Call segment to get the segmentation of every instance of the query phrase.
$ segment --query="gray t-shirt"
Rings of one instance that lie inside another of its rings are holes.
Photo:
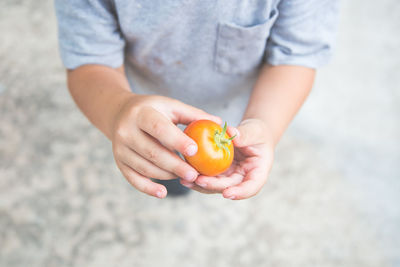
[[[268,63],[274,65],[298,65],[316,68],[327,62],[331,54],[338,14],[338,0],[150,0],[54,0],[58,21],[60,51],[65,68],[73,69],[85,64],[100,64],[112,67],[118,67],[125,64],[127,74],[132,90],[137,93],[166,95],[204,109],[211,113],[222,116],[232,124],[236,124],[240,119],[261,64]]]

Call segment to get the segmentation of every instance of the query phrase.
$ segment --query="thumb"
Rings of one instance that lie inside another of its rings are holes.
[[[191,123],[193,121],[204,119],[213,121],[217,123],[217,124],[221,124],[222,123],[222,119],[217,116],[212,115],[200,109],[184,103],[180,102],[179,102],[173,110],[174,117],[174,123],[178,123],[187,125]]]
[[[233,144],[237,147],[244,147],[258,144],[266,142],[266,136],[270,133],[268,133],[266,125],[260,120],[256,119],[248,119],[241,122],[238,127],[234,128],[235,127],[228,127],[228,134],[233,137],[236,133],[236,137],[232,140]]]

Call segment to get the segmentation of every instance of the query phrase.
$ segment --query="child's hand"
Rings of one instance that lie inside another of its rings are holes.
[[[119,168],[128,181],[137,189],[147,194],[161,198],[165,197],[167,193],[164,186],[150,180],[149,178],[155,178],[163,180],[173,179],[179,177],[187,181],[193,182],[198,177],[198,172],[174,153],[174,150],[187,155],[194,155],[197,151],[197,144],[181,131],[175,124],[188,124],[194,120],[209,119],[221,124],[221,119],[206,113],[203,111],[176,100],[160,96],[133,95],[123,102],[113,122],[112,137],[113,152],[116,163]]]
[[[272,137],[264,122],[258,119],[249,119],[242,122],[236,129],[232,127],[228,127],[228,132],[230,136],[237,135],[233,140],[235,148],[235,158],[230,169],[226,172],[215,177],[199,176],[194,183],[192,183],[181,180],[181,184],[203,193],[222,193],[225,198],[234,199],[245,199],[256,195],[262,188],[266,181],[273,162],[274,148]]]

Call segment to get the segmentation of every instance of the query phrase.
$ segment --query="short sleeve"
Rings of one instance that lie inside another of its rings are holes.
[[[123,65],[123,58],[124,40],[120,31],[118,22],[110,0],[55,0],[55,8],[58,21],[58,33],[60,53],[64,66],[68,69],[74,69],[82,65],[89,64],[100,64],[115,68]]]
[[[266,46],[266,62],[272,65],[298,65],[312,68],[316,68],[328,63],[332,53],[336,35],[337,22],[339,13],[339,0],[281,0],[278,6],[278,17],[271,30],[271,33]]]

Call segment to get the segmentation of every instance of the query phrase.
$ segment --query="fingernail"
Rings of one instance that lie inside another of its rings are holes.
[[[198,185],[201,187],[206,187],[208,185],[205,183],[199,183]]]
[[[190,182],[194,181],[197,177],[197,173],[193,171],[190,171],[186,172],[186,173],[183,178],[184,179]]]
[[[197,146],[195,145],[190,145],[186,148],[185,153],[188,156],[194,156],[197,152]]]
[[[228,196],[230,197],[225,197],[232,200],[233,200],[237,197],[234,196]]]
[[[162,191],[158,191],[157,190],[156,195],[158,198],[162,198],[163,196],[163,192]]]

